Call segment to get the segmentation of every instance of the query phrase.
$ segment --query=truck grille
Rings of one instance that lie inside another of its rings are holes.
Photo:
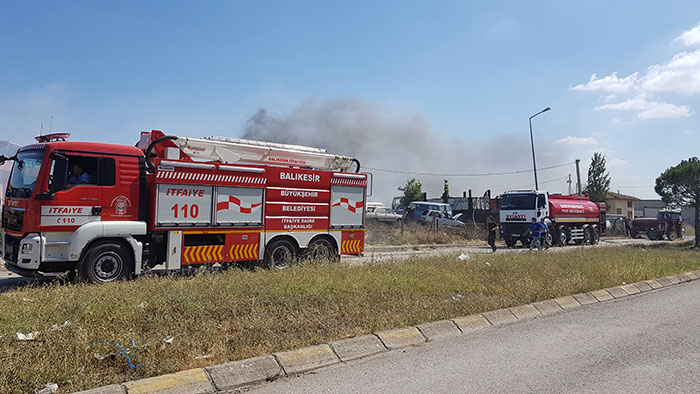
[[[15,237],[5,234],[4,245],[4,257],[5,261],[13,263],[17,263],[21,238]]]
[[[521,235],[527,232],[530,228],[530,223],[513,223],[507,222],[502,224],[502,235]]]
[[[3,214],[3,227],[9,230],[20,232],[22,231],[23,220],[24,216],[24,209],[18,209],[5,207]]]

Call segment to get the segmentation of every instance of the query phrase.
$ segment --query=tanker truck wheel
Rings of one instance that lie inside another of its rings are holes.
[[[514,247],[517,241],[512,238],[507,237],[509,238],[504,238],[504,241],[507,247],[511,248]]]
[[[92,283],[104,283],[113,282],[121,279],[132,273],[134,265],[133,256],[124,246],[116,242],[108,241],[103,241],[95,244],[91,247],[80,261],[78,273],[81,279],[85,280]]]
[[[598,229],[597,228],[593,228],[591,231],[591,240],[594,245],[599,243],[600,239],[600,233]]]
[[[583,243],[584,245],[588,245],[592,244],[592,234],[591,230],[593,230],[589,227],[585,229],[583,235]]]
[[[566,245],[569,241],[569,239],[567,233],[566,228],[560,226],[555,229],[557,236],[557,246],[561,246],[562,247]]]

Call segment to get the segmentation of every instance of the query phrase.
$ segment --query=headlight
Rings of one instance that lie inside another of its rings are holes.
[[[31,253],[33,249],[33,245],[28,243],[26,243],[22,245],[21,253],[23,254],[27,253]]]

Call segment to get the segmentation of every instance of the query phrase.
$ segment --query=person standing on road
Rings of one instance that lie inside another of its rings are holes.
[[[541,225],[540,240],[541,245],[548,249],[550,245],[549,244],[547,235],[549,230],[544,218],[542,218],[540,222]]]
[[[541,252],[542,247],[540,241],[541,228],[542,226],[537,220],[534,216],[531,220],[531,224],[528,233],[531,234],[532,240],[530,244],[530,251],[536,246]]]
[[[496,234],[497,224],[496,224],[493,216],[489,215],[487,219],[487,225],[486,223],[487,233],[487,241],[489,245],[492,249],[492,253],[496,251],[496,244],[495,246],[496,238]]]

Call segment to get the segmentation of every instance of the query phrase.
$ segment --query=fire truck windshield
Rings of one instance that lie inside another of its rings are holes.
[[[9,183],[7,187],[6,197],[15,198],[28,198],[32,195],[41,166],[44,154],[44,150],[30,150],[18,153],[11,174]]]
[[[536,194],[516,194],[504,195],[501,206],[501,210],[532,210],[536,209]]]

